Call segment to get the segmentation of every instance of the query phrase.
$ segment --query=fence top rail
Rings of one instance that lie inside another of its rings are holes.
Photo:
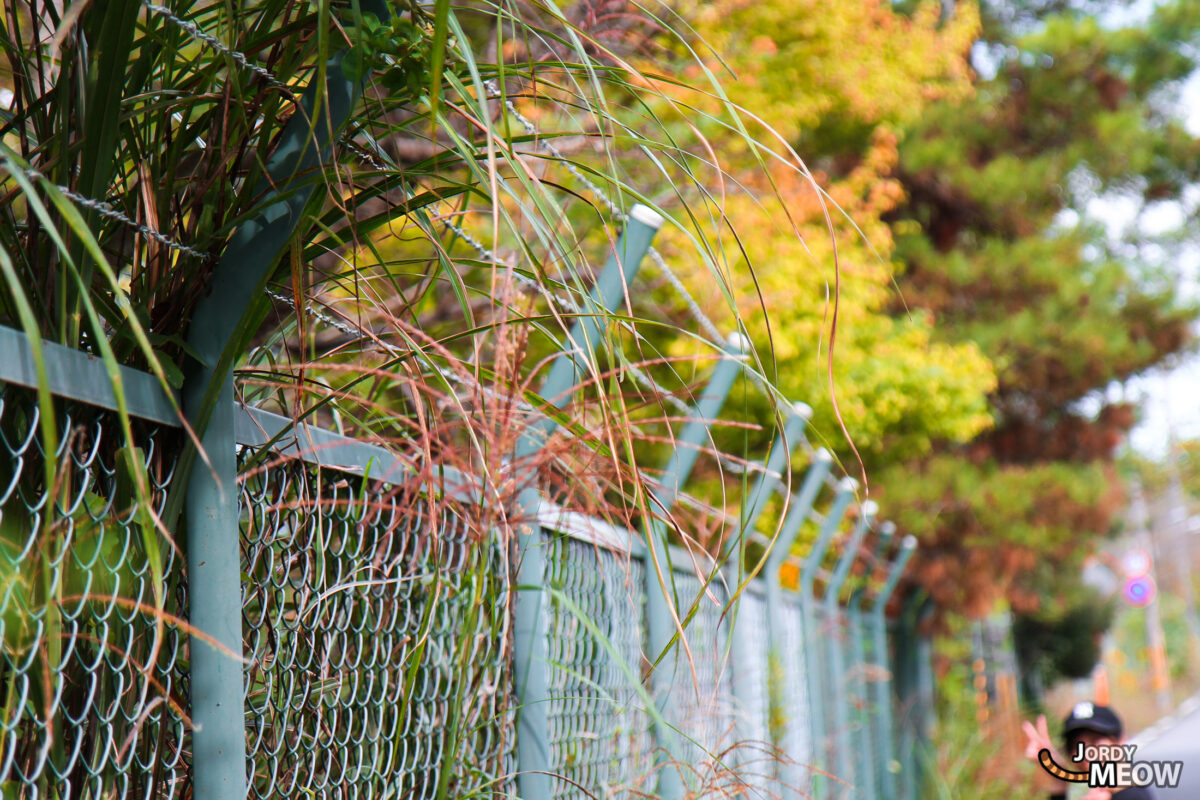
[[[395,486],[403,485],[418,473],[413,464],[384,447],[352,438],[272,412],[239,404],[235,418],[235,437],[237,444],[252,447],[268,447],[282,455],[298,458],[313,465],[367,477],[372,480]],[[442,466],[438,472],[447,496],[466,501],[478,501],[480,497],[480,480],[452,467]]]
[[[412,477],[415,472],[412,466],[385,448],[360,441],[270,412],[239,404],[235,422],[235,437],[238,444],[257,447],[268,445],[282,454],[295,456],[315,465],[362,475],[396,486]],[[104,363],[98,356],[44,340],[41,344],[49,389],[55,396],[114,411],[119,409],[113,382]],[[117,366],[129,415],[171,427],[181,427],[177,398],[169,396],[155,375],[126,366]],[[40,385],[32,344],[26,332],[0,325],[0,382],[35,389]],[[448,494],[461,499],[478,499],[478,480],[448,466],[440,471]]]
[[[569,510],[543,497],[535,510],[535,521],[542,528],[627,557],[646,561],[649,553],[642,534],[581,512]],[[717,565],[710,554],[700,551],[692,551],[672,543],[666,550],[670,568],[677,576],[688,576],[707,583],[708,573]],[[750,581],[749,590],[756,596],[765,597],[766,587],[761,577]],[[721,585],[722,579],[715,576],[714,582]]]
[[[602,519],[579,512],[568,510],[548,499],[542,497],[535,511],[535,521],[540,527],[566,535],[574,539],[625,555],[639,558],[644,557],[646,549],[640,535],[622,526],[616,526]]]
[[[119,409],[113,382],[103,361],[97,356],[44,340],[41,344],[44,358],[49,391],[57,396],[114,411]],[[181,427],[177,399],[173,402],[155,375],[120,365],[118,371],[129,415],[172,427]],[[40,386],[32,345],[26,333],[0,324],[0,382],[36,389]]]

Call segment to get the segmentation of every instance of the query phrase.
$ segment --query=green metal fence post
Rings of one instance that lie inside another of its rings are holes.
[[[723,555],[724,571],[734,597],[743,588],[745,579],[745,541],[763,512],[776,485],[786,486],[784,475],[792,453],[802,437],[805,425],[812,415],[812,410],[806,403],[793,403],[783,427],[773,444],[766,463],[743,507],[743,518],[736,534],[726,542]],[[747,709],[751,708],[756,692],[744,663],[756,651],[761,652],[769,643],[745,640],[745,625],[739,625],[740,608],[731,608],[727,614],[730,651],[729,663],[735,711],[735,743],[748,741],[753,737],[748,728]]]
[[[674,717],[670,694],[674,677],[668,665],[673,664],[666,653],[675,637],[676,627],[671,609],[680,607],[675,597],[667,544],[667,529],[665,523],[656,518],[646,526],[648,553],[644,573],[644,589],[646,597],[646,653],[653,667],[650,678],[651,691],[656,703],[657,717],[653,726],[656,747],[657,795],[662,800],[679,800],[686,792],[679,772],[671,767],[669,761],[678,754],[677,737],[673,728]],[[700,449],[709,440],[709,425],[719,414],[736,378],[743,371],[742,355],[749,351],[750,343],[736,332],[729,337],[729,347],[734,352],[719,362],[697,402],[692,416],[677,437],[658,489],[654,491],[654,499],[663,517],[669,514],[699,455]]]
[[[207,292],[197,303],[188,331],[188,343],[200,361],[188,374],[182,391],[183,409],[209,462],[196,466],[199,452],[189,441],[177,467],[180,483],[186,478],[185,504],[189,624],[221,644],[227,653],[194,636],[190,642],[193,796],[207,800],[245,800],[247,774],[242,655],[242,621],[233,370],[262,319],[253,310],[317,183],[296,188],[294,182],[327,160],[332,138],[342,127],[361,95],[363,80],[347,78],[342,71],[343,53],[336,53],[327,64],[325,86],[310,85],[304,93],[300,108],[286,126],[270,159],[261,188],[266,201],[261,212],[234,232],[212,274]],[[390,15],[387,4],[378,0],[362,0],[361,7],[386,20]],[[170,527],[181,510],[174,490],[164,517]]]
[[[873,566],[865,574],[851,601],[850,608],[858,626],[859,637],[856,643],[856,663],[858,667],[858,679],[855,684],[859,703],[855,722],[856,738],[855,748],[860,752],[871,755],[867,760],[867,770],[871,797],[878,799],[882,797],[882,776],[887,767],[879,742],[880,711],[875,704],[875,686],[882,677],[877,658],[872,630],[870,612],[864,612],[863,603],[869,593],[871,577],[875,571]],[[886,562],[895,531],[894,523],[886,521],[879,525],[873,560],[875,564]]]
[[[919,632],[934,611],[934,605],[932,599],[926,596],[918,610],[914,632],[916,639],[916,679],[917,695],[915,707],[918,712],[916,719],[915,734],[915,742],[918,754],[914,765],[915,769],[912,796],[915,800],[919,789],[925,785],[924,771],[926,767],[933,719],[935,690],[934,683],[932,657],[932,641],[930,637]]]
[[[866,662],[863,635],[861,601],[866,587],[861,585],[853,590],[845,612],[847,624],[850,686],[845,702],[850,712],[848,716],[848,745],[856,755],[855,796],[861,800],[872,800],[876,797],[873,755],[867,730],[868,715],[865,706],[865,676],[863,670]]]
[[[228,377],[201,440],[210,464],[192,472],[186,495],[189,623],[227,649],[225,653],[195,635],[190,640],[190,686],[193,723],[192,750],[194,796],[219,800],[243,800],[246,796],[246,765],[243,666],[239,658],[242,652],[242,604],[234,420],[233,382]]]
[[[342,70],[346,50],[333,54],[326,63],[324,87],[314,81],[304,91],[299,108],[286,125],[266,165],[266,174],[257,187],[263,198],[260,212],[233,231],[210,279],[207,292],[198,302],[188,329],[188,341],[201,362],[188,376],[184,386],[185,411],[193,428],[202,435],[220,395],[228,391],[223,381],[231,375],[268,310],[259,301],[319,181],[313,173],[329,160],[332,143],[357,105],[366,79],[348,77]],[[374,13],[380,20],[390,20],[389,4],[383,0],[359,0],[360,11]],[[197,455],[195,448],[188,446],[181,455],[180,476],[190,477]]]
[[[585,306],[569,332],[565,352],[556,357],[542,388],[542,396],[558,409],[565,406],[582,376],[586,373],[588,363],[599,344],[605,328],[606,313],[614,311],[625,297],[627,288],[631,285],[652,240],[664,221],[658,213],[643,205],[637,205],[630,211],[625,229],[614,253],[601,271],[592,290],[590,299],[592,310]],[[545,432],[552,431],[556,424],[547,419],[539,427]]]
[[[913,776],[913,756],[914,750],[910,719],[911,710],[910,706],[916,691],[911,688],[914,682],[913,653],[911,627],[913,594],[905,597],[899,614],[891,625],[894,656],[893,679],[894,699],[899,716],[894,727],[897,739],[896,750],[896,795],[899,800],[905,800],[911,797],[910,786]]]
[[[728,338],[729,352],[718,362],[709,380],[696,402],[691,416],[675,440],[675,444],[665,466],[659,487],[655,492],[656,501],[665,513],[670,510],[691,473],[703,447],[710,441],[709,427],[716,418],[725,402],[736,378],[742,373],[745,357],[751,346],[749,340],[739,333],[734,332]]]
[[[545,547],[540,528],[532,518],[541,498],[531,469],[517,495],[517,570],[514,605],[514,669],[518,707],[517,728],[518,792],[522,800],[549,800],[553,792],[548,709],[548,691],[545,599],[544,595]],[[664,220],[655,212],[641,205],[634,207],[616,249],[601,272],[591,293],[591,308],[573,324],[564,351],[556,359],[540,393],[556,408],[566,407],[586,366],[588,355],[598,346],[603,329],[604,312],[614,310],[625,296],[625,287],[632,283],[653,237]],[[521,463],[537,452],[555,427],[553,420],[546,418],[528,429],[516,446],[515,460]]]
[[[735,565],[739,579],[745,566],[739,559],[744,550],[745,539],[765,510],[774,484],[786,485],[782,473],[787,466],[792,452],[802,436],[807,422],[812,416],[812,410],[806,403],[793,403],[783,428],[773,444],[766,464],[758,476],[754,487],[748,497],[749,503],[744,505],[744,514],[736,535],[725,543],[724,559],[736,558]]]
[[[832,540],[853,497],[858,485],[853,478],[846,477],[839,481],[832,504],[825,517],[812,550],[803,562],[800,580],[800,596],[804,629],[806,672],[809,687],[811,734],[813,746],[813,798],[825,797],[825,781],[820,773],[827,769],[828,752],[825,742],[825,723],[822,702],[826,688],[822,677],[823,661],[821,654],[822,644],[815,610],[814,579]]]
[[[803,523],[808,517],[833,463],[832,455],[823,447],[813,452],[812,460],[800,488],[793,496],[778,538],[773,543],[765,564],[768,640],[768,691],[772,709],[771,718],[781,720],[781,729],[775,742],[776,746],[785,750],[785,759],[779,766],[779,780],[785,798],[803,798],[799,765],[806,754],[786,752],[788,740],[799,722],[798,700],[790,690],[790,682],[782,678],[787,670],[795,667],[794,660],[802,654],[784,651],[782,647],[783,634],[781,617],[782,609],[780,572]]]
[[[840,636],[832,636],[827,641],[828,674],[831,685],[825,688],[830,693],[834,711],[834,760],[836,776],[845,781],[851,772],[850,751],[848,696],[844,683],[845,664],[843,654],[843,644]],[[824,598],[826,620],[836,619],[840,614],[839,597],[840,591],[858,554],[859,549],[877,511],[877,504],[868,500],[862,504],[856,525],[837,562],[833,573],[826,587]],[[845,797],[846,789],[840,788],[837,794]]]
[[[880,793],[877,776],[880,756],[875,729],[877,714],[872,712],[868,697],[868,683],[866,646],[870,631],[864,626],[862,607],[863,600],[866,595],[871,571],[868,571],[853,591],[847,610],[850,630],[851,662],[854,675],[854,696],[851,700],[855,712],[852,719],[853,746],[864,774],[856,783],[862,797],[878,798]],[[896,528],[892,522],[884,522],[879,527],[879,531],[872,557],[877,561],[883,558]]]
[[[901,543],[899,552],[890,567],[885,584],[874,599],[870,612],[872,643],[872,659],[880,678],[875,682],[874,703],[879,719],[877,727],[877,751],[881,769],[879,774],[882,800],[894,800],[897,796],[895,776],[900,764],[896,750],[893,710],[892,684],[895,671],[888,658],[886,607],[903,573],[917,546],[916,538],[908,534]]]
[[[922,656],[918,631],[923,607],[926,599],[923,592],[918,591],[906,596],[904,610],[896,626],[897,648],[902,655],[897,660],[897,699],[904,716],[899,726],[898,760],[901,766],[901,797],[907,800],[917,800],[921,779],[921,771],[919,767],[918,746],[924,725],[920,721],[926,710],[921,707],[923,682],[921,663]]]

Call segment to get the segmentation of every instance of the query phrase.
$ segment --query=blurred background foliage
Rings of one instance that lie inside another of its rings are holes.
[[[1079,558],[1113,527],[1113,515],[1123,507],[1123,494],[1111,460],[1135,418],[1134,410],[1103,390],[1187,348],[1196,307],[1178,299],[1168,265],[1145,257],[1150,242],[1170,247],[1196,233],[1186,228],[1132,242],[1117,241],[1089,215],[1089,203],[1119,195],[1140,213],[1180,199],[1195,175],[1197,144],[1184,127],[1177,92],[1193,67],[1190,57],[1200,21],[1193,3],[1165,3],[1123,25],[1112,4],[984,3],[981,35],[972,50],[976,92],[961,102],[936,104],[905,132],[896,176],[908,197],[888,219],[903,230],[896,243],[899,301],[934,315],[939,339],[976,342],[996,368],[998,384],[989,397],[995,426],[965,446],[944,445],[932,460],[892,466],[880,478],[885,509],[898,504],[926,519],[921,560],[912,574],[939,602],[977,613],[1002,596],[1019,612],[1033,613],[1047,600],[1080,604],[1057,591],[1078,574]],[[973,559],[988,577],[961,585],[953,565]],[[919,491],[892,493],[889,475],[922,476]]]
[[[1196,173],[1200,148],[1184,125],[1178,92],[1193,69],[1200,14],[1186,1],[1139,9],[1123,3],[810,3],[812,13],[797,13],[795,3],[729,1],[676,5],[695,33],[700,62],[664,70],[663,57],[679,58],[679,44],[656,49],[647,72],[669,88],[715,71],[738,77],[704,99],[688,129],[706,141],[706,154],[679,166],[700,179],[711,214],[691,216],[692,232],[725,245],[718,282],[677,249],[691,240],[678,231],[661,247],[708,313],[721,321],[740,311],[764,369],[785,393],[815,406],[814,433],[856,475],[862,458],[869,490],[887,516],[922,539],[908,588],[928,593],[939,607],[934,626],[946,631],[946,613],[982,617],[999,603],[1029,617],[1030,626],[1082,611],[1088,600],[1075,590],[1082,561],[1112,531],[1126,500],[1113,460],[1137,412],[1110,388],[1189,349],[1196,306],[1177,294],[1171,254],[1196,238],[1193,224],[1116,234],[1097,219],[1096,203],[1124,203],[1137,218],[1181,202]],[[720,112],[741,103],[797,152],[835,207],[827,215],[806,176],[746,140]],[[666,334],[654,344],[669,354],[695,354],[695,338]],[[741,403],[757,420],[768,421],[772,406],[750,388]],[[679,320],[689,311],[663,287],[658,301]],[[764,431],[726,431],[726,444],[770,437]],[[785,199],[778,206],[755,203],[756,193],[770,188]],[[736,510],[736,489],[723,502]]]
[[[1122,19],[1111,4],[970,3],[844,4],[820,14],[789,16],[790,4],[705,3],[695,11],[695,28],[720,41],[740,43],[725,56],[725,66],[745,78],[729,90],[732,100],[744,99],[788,138],[842,209],[828,223],[807,189],[775,215],[732,199],[722,206],[754,222],[760,235],[738,239],[758,281],[731,289],[743,309],[767,307],[770,321],[754,339],[773,343],[768,369],[818,410],[813,425],[853,470],[855,457],[840,434],[833,399],[886,515],[923,540],[912,579],[944,609],[981,617],[1000,600],[1025,613],[1082,602],[1057,587],[1070,581],[1125,502],[1112,460],[1136,412],[1103,390],[1186,349],[1196,307],[1177,298],[1169,263],[1143,257],[1151,243],[1170,250],[1196,234],[1188,227],[1116,242],[1088,211],[1094,200],[1120,196],[1142,213],[1179,200],[1196,173],[1198,145],[1184,127],[1177,101],[1181,81],[1189,75],[1200,16],[1189,3],[1165,3]],[[834,288],[840,289],[831,392],[826,372]],[[733,150],[725,174],[737,178],[737,163],[756,159]],[[839,232],[837,271],[826,225]],[[783,271],[772,264],[803,264]]]

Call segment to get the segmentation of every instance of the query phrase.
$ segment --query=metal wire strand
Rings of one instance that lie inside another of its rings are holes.
[[[67,187],[53,182],[37,169],[28,168],[22,171],[31,178],[44,181],[54,186],[56,190],[77,204],[94,211],[105,217],[119,222],[137,231],[146,237],[182,254],[201,259],[209,257],[207,253],[176,241],[156,230],[134,220],[105,201],[89,198]]]
[[[142,0],[143,6],[147,9],[183,31],[192,38],[205,44],[225,56],[229,57],[239,66],[256,74],[273,87],[288,90],[287,86],[261,65],[251,62],[245,54],[226,45],[218,39],[205,32],[194,24],[175,15],[170,9],[147,0]]]

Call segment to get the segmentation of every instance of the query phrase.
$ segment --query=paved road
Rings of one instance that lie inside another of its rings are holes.
[[[1192,702],[1184,705],[1173,720],[1162,722],[1146,734],[1147,742],[1138,748],[1136,760],[1180,760],[1184,762],[1179,788],[1172,790],[1161,788],[1155,790],[1157,800],[1197,800],[1200,796],[1200,703]]]

